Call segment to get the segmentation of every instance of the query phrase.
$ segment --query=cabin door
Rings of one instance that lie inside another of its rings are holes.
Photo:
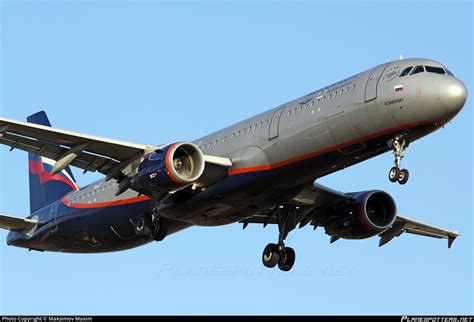
[[[281,117],[285,108],[286,107],[282,107],[282,108],[277,109],[274,113],[271,120],[270,119],[269,132],[269,139],[273,139],[279,136],[279,128]]]
[[[379,80],[386,68],[389,64],[382,64],[384,65],[380,65],[375,68],[367,81],[365,91],[365,101],[369,101],[375,99],[377,96],[377,87]]]

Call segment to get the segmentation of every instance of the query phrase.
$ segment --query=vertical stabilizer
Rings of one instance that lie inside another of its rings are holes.
[[[56,161],[30,153],[28,154],[29,162],[28,167],[29,167],[30,201],[30,211],[32,213],[61,198],[68,193],[78,188],[69,166],[59,173],[55,175],[50,174]],[[28,117],[27,122],[47,126],[51,126],[49,121],[45,112],[41,111]]]

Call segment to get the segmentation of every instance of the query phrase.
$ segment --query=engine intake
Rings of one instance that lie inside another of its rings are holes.
[[[371,237],[380,234],[392,226],[396,218],[396,205],[392,197],[386,192],[376,190],[356,193],[350,201],[345,201],[335,206],[332,211],[333,219],[326,227],[326,233],[332,236],[336,236],[347,239],[362,239]]]
[[[147,159],[140,164],[137,175],[132,180],[132,187],[151,192],[166,192],[173,191],[193,183],[197,181],[203,173],[205,165],[204,157],[200,149],[195,144],[184,142],[172,144],[149,155]]]

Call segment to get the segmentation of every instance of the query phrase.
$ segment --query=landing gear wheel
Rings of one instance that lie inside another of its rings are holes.
[[[295,251],[291,248],[289,247],[285,247],[280,253],[280,259],[278,263],[278,265],[279,269],[286,272],[291,270],[295,262]]]
[[[399,171],[399,176],[398,180],[399,184],[403,185],[406,184],[409,178],[409,174],[408,170],[404,169],[403,169]]]
[[[269,243],[265,248],[262,255],[262,261],[264,266],[268,268],[272,268],[279,264],[280,257],[280,253],[279,248],[276,244]]]
[[[167,234],[167,225],[166,221],[161,219],[162,220],[152,222],[152,231],[151,231],[153,239],[156,241],[160,241],[164,240]]]
[[[295,251],[291,248],[285,247],[285,240],[288,235],[288,233],[295,229],[296,226],[299,221],[298,218],[300,218],[299,207],[292,205],[281,205],[274,208],[271,215],[276,217],[278,225],[279,235],[277,244],[268,244],[265,248],[262,255],[262,261],[265,267],[272,268],[278,265],[279,269],[283,271],[287,271],[291,270],[295,262]]]
[[[392,167],[390,171],[389,172],[389,176],[388,176],[390,181],[393,182],[397,182],[399,180],[400,176],[400,169],[397,167]]]
[[[395,159],[394,158],[395,167],[392,168],[389,173],[389,180],[392,182],[397,182],[397,181],[401,184],[405,184],[408,180],[408,171],[404,169],[400,170],[401,166],[401,162],[404,157],[404,154],[409,145],[409,141],[406,136],[402,135],[400,136],[388,141],[389,148],[391,149]]]
[[[149,236],[151,232],[151,228],[152,224],[151,220],[151,216],[147,215],[139,215],[139,216],[136,221],[135,226],[135,234],[138,236]]]

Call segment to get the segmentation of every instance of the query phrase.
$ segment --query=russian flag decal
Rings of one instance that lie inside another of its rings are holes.
[[[398,93],[399,92],[403,92],[403,85],[397,85],[395,86],[394,87],[394,92]]]

